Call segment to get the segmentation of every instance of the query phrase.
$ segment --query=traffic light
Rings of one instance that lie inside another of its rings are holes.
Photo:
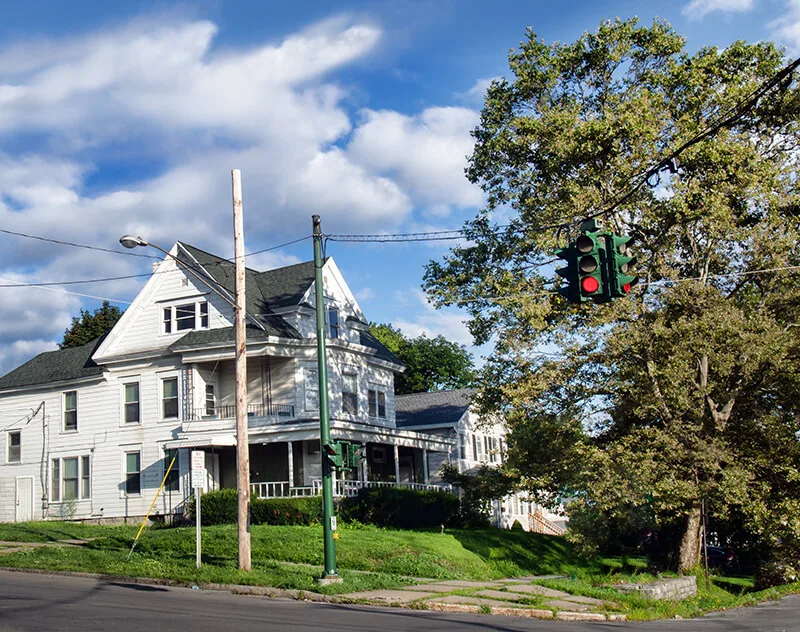
[[[323,450],[326,457],[334,468],[340,469],[343,465],[343,449],[342,442],[332,441],[333,442],[324,444]]]
[[[604,282],[604,266],[606,262],[606,252],[605,241],[600,233],[587,231],[577,237],[575,244],[575,249],[577,253],[577,274],[580,302],[593,299],[601,303],[610,298],[607,294],[607,287]]]
[[[357,469],[363,457],[362,455],[363,445],[359,443],[349,442],[344,442],[343,457],[343,467],[349,469]]]
[[[583,301],[580,295],[578,284],[578,280],[577,261],[578,257],[574,242],[563,248],[555,251],[555,256],[566,261],[566,267],[561,268],[554,270],[557,274],[566,280],[566,284],[559,288],[558,292],[571,303],[579,303]]]
[[[629,236],[618,236],[610,232],[607,236],[607,248],[609,255],[609,265],[610,293],[612,297],[622,297],[629,293],[632,286],[638,283],[638,277],[631,275],[630,271],[637,261],[635,256],[629,256],[628,245],[633,238]]]

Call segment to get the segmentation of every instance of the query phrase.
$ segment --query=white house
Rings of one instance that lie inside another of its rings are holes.
[[[117,520],[144,516],[174,455],[178,461],[155,508],[159,514],[179,513],[189,493],[189,450],[204,450],[207,474],[206,488],[235,487],[234,352],[233,309],[224,297],[233,298],[234,264],[179,241],[158,267],[116,326],[105,337],[81,347],[42,353],[0,379],[0,522],[55,518]],[[247,271],[247,344],[248,426],[252,491],[261,497],[319,494],[321,473],[315,331],[314,265],[308,262],[265,272]],[[394,373],[403,370],[402,363],[368,332],[366,319],[332,258],[324,262],[332,437],[366,443],[366,458],[358,472],[336,476],[335,493],[352,494],[364,485],[399,484],[420,488],[434,485],[432,466],[453,452],[454,440],[445,435],[398,426],[395,420]]]
[[[483,464],[500,466],[505,460],[506,428],[500,419],[480,419],[471,404],[476,389],[458,389],[458,390],[402,395],[395,396],[396,424],[398,428],[437,435],[453,440],[449,453],[438,452],[429,454],[430,483],[442,483],[439,473],[443,463],[454,463],[460,472],[471,473]],[[496,527],[509,528],[518,520],[524,529],[552,535],[563,535],[566,525],[563,513],[555,513],[543,506],[530,501],[524,493],[517,492],[493,503],[491,519]]]

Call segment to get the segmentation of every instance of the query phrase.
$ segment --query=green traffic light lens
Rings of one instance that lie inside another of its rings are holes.
[[[575,243],[576,250],[581,254],[585,254],[591,252],[594,248],[594,241],[589,237],[585,235],[580,235],[577,239]]]
[[[591,256],[585,256],[580,259],[579,264],[579,268],[582,273],[590,273],[594,272],[597,268],[597,261],[595,257]]]

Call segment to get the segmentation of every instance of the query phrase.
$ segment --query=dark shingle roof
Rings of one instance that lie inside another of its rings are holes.
[[[248,315],[257,319],[263,325],[267,335],[298,339],[302,337],[294,327],[272,311],[272,307],[276,307],[271,298],[265,296],[264,289],[272,284],[266,283],[260,278],[273,272],[278,272],[285,269],[261,273],[246,267],[245,273],[246,295],[246,311]],[[185,243],[180,242],[181,246],[211,275],[216,282],[227,290],[231,295],[235,295],[235,267],[234,263]],[[311,272],[311,281],[313,281],[313,262],[306,264],[297,264],[310,266]],[[293,269],[299,266],[288,266]],[[282,286],[278,291],[284,291]]]
[[[101,375],[104,370],[92,361],[91,357],[105,336],[102,336],[82,346],[41,353],[29,361],[0,378],[0,390],[10,388],[22,387],[76,379]]]
[[[360,344],[376,351],[375,356],[380,359],[400,365],[404,367],[404,363],[376,338],[368,331],[361,330],[359,333]]]
[[[214,344],[233,345],[235,338],[234,327],[228,327],[203,330],[195,330],[189,332],[171,345],[170,349],[174,351],[197,346],[203,347]],[[269,336],[276,336],[287,338],[301,339],[300,334],[284,322],[283,328],[269,326],[263,331],[252,325],[246,325],[246,337],[248,342],[257,342],[262,341],[266,342]],[[273,318],[283,322],[278,316]]]
[[[395,396],[396,423],[397,427],[418,426],[430,426],[450,424],[456,424],[469,408],[471,399],[477,393],[476,389],[466,388],[448,391],[419,393]]]
[[[259,273],[256,278],[263,297],[273,309],[288,306],[297,305],[305,293],[313,283],[315,273],[313,260]]]

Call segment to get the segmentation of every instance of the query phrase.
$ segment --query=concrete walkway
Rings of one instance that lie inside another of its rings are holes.
[[[607,612],[618,605],[593,598],[573,595],[566,592],[552,589],[536,584],[536,581],[557,578],[553,576],[531,576],[527,577],[481,582],[452,580],[438,581],[405,587],[397,590],[381,590],[358,592],[340,595],[344,598],[375,605],[395,605],[423,609],[497,614],[548,619],[599,621],[621,621],[626,619],[625,615]]]

